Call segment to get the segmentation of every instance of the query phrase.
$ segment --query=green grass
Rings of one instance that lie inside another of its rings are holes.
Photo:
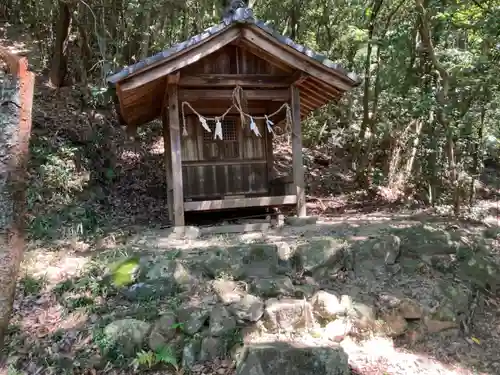
[[[36,277],[26,274],[21,278],[19,280],[19,285],[20,285],[24,295],[36,295],[40,293],[46,285],[47,281],[46,277]]]

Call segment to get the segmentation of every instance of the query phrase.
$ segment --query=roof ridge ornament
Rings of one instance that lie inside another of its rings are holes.
[[[229,6],[227,6],[223,14],[222,21],[226,26],[234,22],[243,23],[254,23],[255,21],[253,10],[249,8],[245,0],[231,0]]]

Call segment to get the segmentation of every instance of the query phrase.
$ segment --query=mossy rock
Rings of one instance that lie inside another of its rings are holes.
[[[325,237],[321,238],[313,239],[304,244],[298,246],[295,253],[298,265],[301,268],[308,272],[313,272],[319,268],[330,267],[335,265],[344,263],[345,250],[347,245],[346,246],[346,241],[331,237]]]
[[[401,240],[401,248],[403,256],[413,254],[418,256],[425,255],[448,254],[456,254],[457,250],[462,246],[466,246],[460,241],[460,235],[451,231],[447,231],[440,228],[436,228],[429,225],[418,225],[413,227],[401,229],[393,230],[392,233],[398,236]]]
[[[105,351],[106,352],[110,350],[115,350],[127,357],[133,357],[136,353],[136,352],[142,348],[148,336],[151,326],[149,323],[135,319],[121,319],[108,324],[104,330],[104,334],[106,342]]]
[[[458,275],[463,279],[471,282],[479,288],[494,291],[498,290],[500,283],[500,268],[487,254],[477,253],[465,261],[461,262],[459,269]]]

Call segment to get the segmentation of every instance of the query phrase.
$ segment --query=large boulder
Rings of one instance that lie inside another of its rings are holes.
[[[398,236],[392,235],[387,235],[380,238],[373,248],[374,252],[378,254],[384,260],[387,265],[391,265],[395,264],[398,259],[400,255],[401,249],[400,250],[401,244],[401,240]]]
[[[352,332],[353,326],[349,318],[345,317],[340,318],[335,320],[328,323],[325,327],[320,330],[320,333],[322,337],[335,342],[340,342],[347,336]]]
[[[182,291],[188,291],[195,285],[200,283],[201,275],[195,275],[184,263],[179,260],[162,259],[152,264],[146,273],[145,277],[145,281],[150,283],[160,281],[175,286]]]
[[[223,356],[227,354],[228,348],[228,343],[226,337],[215,337],[207,336],[202,339],[199,357],[199,361],[210,361]]]
[[[313,307],[315,315],[316,315],[325,320],[331,320],[335,319],[338,315],[345,315],[346,311],[346,306],[342,305],[339,299],[335,294],[325,291],[318,291],[311,299],[311,303]]]
[[[215,279],[217,278],[238,280],[248,278],[271,277],[279,273],[285,273],[290,270],[291,262],[287,258],[289,254],[286,248],[282,245],[278,246],[274,244],[262,244],[256,243],[224,248],[209,248],[205,250],[205,255],[201,261],[202,266],[207,275]]]
[[[344,261],[346,245],[345,241],[331,237],[320,238],[314,239],[304,244],[299,245],[296,250],[296,255],[299,267],[308,272],[313,272],[324,267],[331,267],[342,268],[344,265]]]
[[[182,324],[184,332],[189,335],[194,335],[201,331],[201,330],[210,316],[211,308],[212,307],[203,305],[197,306],[191,306],[187,305],[185,306],[181,306],[177,311],[177,315],[178,319]]]
[[[406,320],[398,311],[395,310],[390,312],[386,312],[381,315],[382,325],[382,332],[388,336],[392,337],[396,337],[400,336],[404,334],[408,327],[408,323]]]
[[[234,316],[232,316],[226,307],[220,305],[213,308],[210,314],[209,323],[209,329],[210,335],[215,337],[220,336],[224,336],[232,333],[236,328],[236,320]]]
[[[418,257],[424,255],[449,254],[455,254],[460,247],[465,246],[460,240],[460,235],[456,233],[439,228],[426,224],[411,227],[394,230],[393,233],[401,239],[401,250],[403,256],[409,255]]]
[[[266,303],[264,314],[264,322],[267,328],[271,331],[277,331],[281,330],[286,331],[292,331],[310,328],[315,324],[310,303],[304,300],[288,299],[269,299]]]
[[[460,320],[460,317],[466,315],[469,311],[472,292],[466,285],[444,281],[440,283],[440,303],[438,308],[431,315],[432,319],[440,321],[456,322]]]
[[[240,322],[256,322],[260,320],[263,315],[264,311],[264,303],[262,299],[256,296],[250,294],[246,294],[239,300],[234,302],[229,306],[229,310],[236,318]]]
[[[153,299],[158,299],[175,295],[179,289],[175,283],[156,280],[157,281],[151,282],[141,282],[134,284],[129,287],[120,290],[121,294],[129,300],[134,302],[139,301],[149,301]]]
[[[248,293],[242,289],[239,283],[229,280],[214,280],[212,284],[212,288],[218,297],[219,301],[226,306],[227,306],[229,311],[236,317],[237,321],[242,323],[247,322],[256,322],[262,317],[264,309],[264,301],[259,297]]]
[[[149,335],[149,346],[152,350],[156,351],[163,347],[167,346],[170,342],[176,338],[178,334],[178,328],[176,319],[176,315],[172,312],[167,312],[160,317],[154,324]]]
[[[500,267],[493,261],[489,255],[481,252],[478,252],[461,263],[459,269],[459,276],[471,282],[481,289],[488,289],[494,292],[497,291],[500,286]]]
[[[218,279],[211,282],[211,286],[213,291],[217,296],[219,301],[226,305],[236,302],[240,301],[242,297],[247,292],[242,288],[240,283],[230,280]]]
[[[239,364],[236,371],[236,375],[276,375],[280,374],[293,375],[347,375],[351,373],[348,364],[348,357],[341,347],[304,347],[296,346],[286,343],[267,343],[265,344],[256,344],[248,345],[245,349],[244,359]]]
[[[195,365],[198,360],[200,354],[202,341],[201,338],[193,338],[186,342],[183,348],[182,353],[182,367],[189,370]]]
[[[347,311],[347,316],[350,318],[354,325],[356,327],[363,330],[365,329],[372,330],[376,325],[376,312],[374,306],[363,303],[357,302],[353,302],[350,307]]]
[[[283,296],[287,296],[289,297],[295,295],[295,289],[293,284],[290,278],[286,276],[274,276],[276,277],[264,278],[254,278],[251,283],[251,288],[252,292],[260,296],[268,298]]]
[[[107,325],[104,330],[105,339],[107,344],[105,350],[116,350],[126,356],[133,356],[136,352],[142,348],[148,336],[151,326],[149,323],[139,320],[133,319],[121,319],[113,322]]]

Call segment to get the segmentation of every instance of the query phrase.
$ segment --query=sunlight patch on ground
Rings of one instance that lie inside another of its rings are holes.
[[[349,357],[349,362],[363,374],[370,374],[373,372],[364,372],[370,369],[379,369],[372,373],[382,374],[384,372],[376,372],[382,369],[388,374],[395,375],[446,375],[485,374],[454,366],[447,366],[438,361],[433,359],[426,355],[415,353],[410,353],[394,347],[392,340],[388,338],[378,337],[373,338],[359,343],[349,338],[342,341],[341,346],[345,350]]]
[[[47,286],[50,287],[65,279],[77,276],[89,261],[89,259],[84,257],[73,254],[69,254],[64,251],[50,251],[44,248],[40,248],[26,253],[22,268],[21,276],[24,273],[34,277],[42,278],[46,279]]]

